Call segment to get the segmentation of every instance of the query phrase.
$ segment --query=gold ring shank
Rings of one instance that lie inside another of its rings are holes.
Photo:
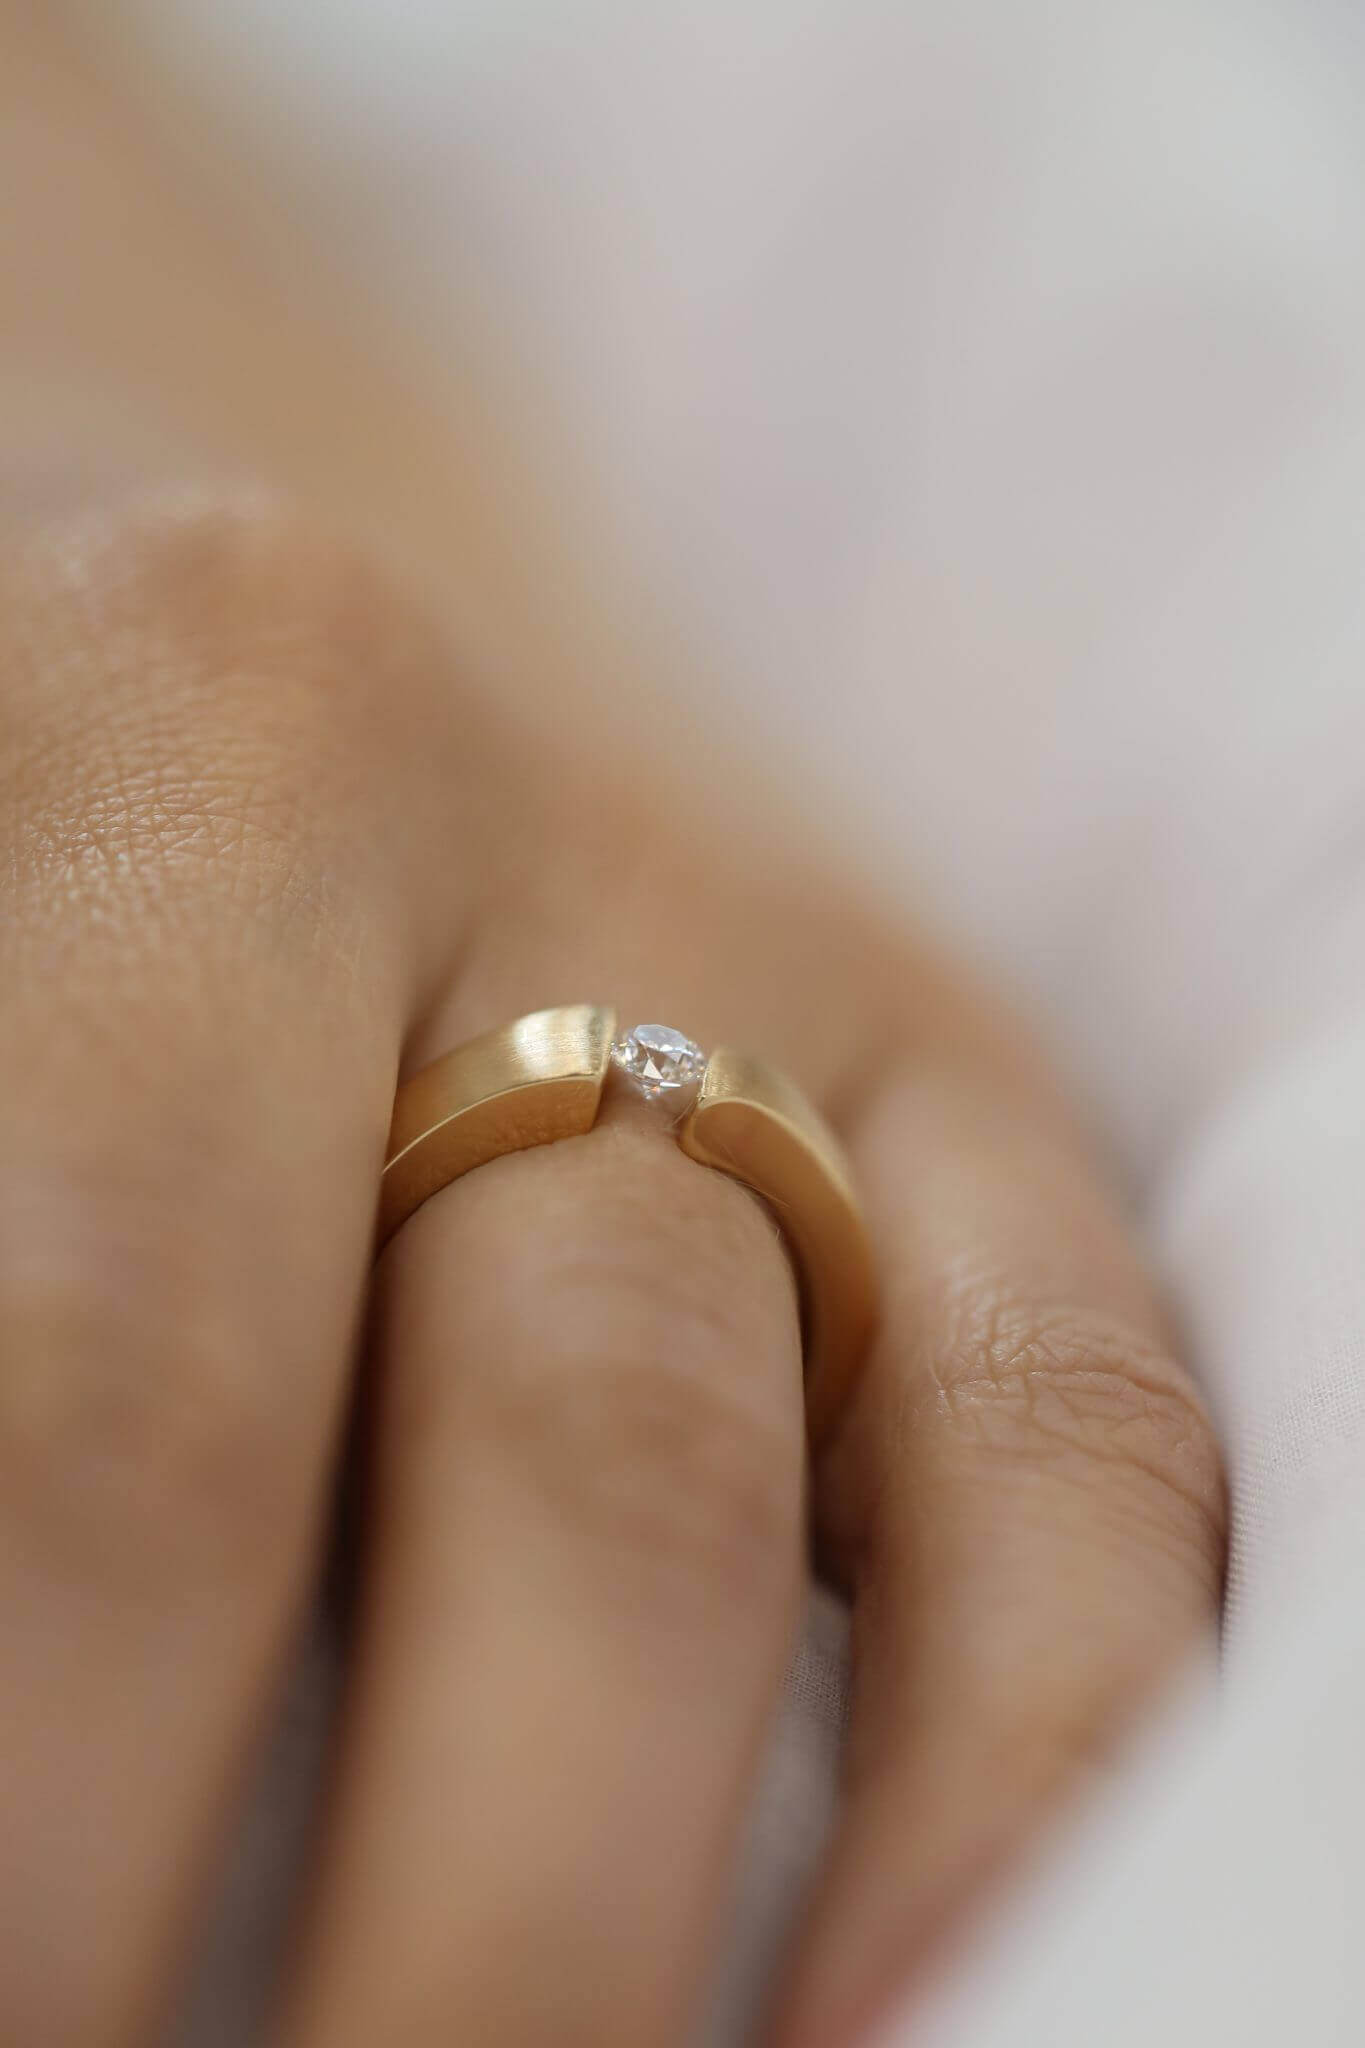
[[[861,1213],[840,1148],[823,1120],[795,1086],[759,1060],[721,1048],[711,1055],[694,1104],[676,1129],[679,1145],[691,1158],[744,1183],[770,1206],[793,1254],[801,1295],[808,1427],[813,1444],[826,1439],[844,1404],[876,1321],[874,1267]],[[470,1041],[418,1072],[399,1089],[381,1184],[377,1236],[381,1248],[424,1201],[464,1173],[507,1153],[589,1131],[595,1123],[610,1062],[616,1015],[609,1007],[581,1005],[541,1011]]]
[[[611,1009],[580,1004],[534,1013],[461,1045],[419,1071],[398,1090],[381,1184],[377,1232],[381,1248],[424,1201],[460,1176],[505,1154],[589,1131],[596,1120],[610,1059],[616,1017]]]
[[[859,1205],[838,1143],[822,1119],[794,1084],[756,1058],[722,1048],[711,1055],[696,1101],[677,1132],[680,1145],[689,1156],[744,1183],[768,1203],[794,1255],[801,1296],[808,1429],[812,1442],[824,1442],[842,1409],[873,1331],[876,1298],[873,1261]]]

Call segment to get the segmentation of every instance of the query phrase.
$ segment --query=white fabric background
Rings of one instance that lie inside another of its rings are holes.
[[[1196,1703],[961,1970],[913,2038],[947,2048],[1359,2041],[1365,1989],[1365,1303],[1365,27],[1347,0],[1143,0],[698,1],[686,8],[437,0],[238,0],[233,8],[136,0],[196,97],[289,164],[297,203],[404,316],[439,341],[474,285],[502,324],[520,375],[550,394],[590,477],[603,561],[624,560],[694,647],[697,695],[739,693],[749,716],[795,735],[812,798],[846,803],[887,876],[937,912],[1031,1004],[1124,1161],[1232,1448],[1236,1528],[1225,1679],[1217,1712]],[[838,1618],[821,1607],[793,1676],[712,2034],[731,2042],[827,1816],[840,1706]],[[251,1872],[278,1861],[280,1785],[299,1786],[306,1727],[261,1810],[258,1854],[221,1929],[194,2041],[239,2040],[244,1920],[270,1917]]]

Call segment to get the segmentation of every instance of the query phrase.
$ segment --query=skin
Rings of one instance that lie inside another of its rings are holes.
[[[841,1821],[769,2016],[774,2048],[837,2048],[909,1987],[1215,1621],[1224,1557],[1224,1495],[1217,1445],[1101,1167],[1027,1035],[744,767],[733,782],[677,733],[667,763],[611,748],[581,684],[602,643],[584,631],[567,661],[475,516],[487,495],[437,487],[454,454],[405,424],[380,375],[323,346],[260,360],[271,307],[204,231],[189,235],[125,116],[0,16],[0,79],[97,147],[98,173],[54,182],[63,291],[25,290],[17,346],[38,362],[56,334],[87,336],[90,391],[136,383],[133,324],[164,333],[166,278],[194,277],[133,462],[92,426],[74,465],[56,418],[15,466],[0,574],[0,2036],[62,2048],[145,2042],[179,1979],[197,1908],[324,1553],[347,1432],[355,1444],[359,1573],[346,1696],[330,1792],[275,2021],[281,2048],[478,2041],[480,2048],[668,2048],[695,2016],[755,1761],[789,1651],[809,1542],[853,1602],[854,1704]],[[578,999],[759,1050],[798,1077],[843,1134],[869,1211],[885,1289],[882,1329],[839,1434],[808,1471],[792,1276],[772,1222],[744,1190],[682,1158],[657,1115],[616,1094],[591,1135],[495,1163],[429,1201],[371,1269],[370,1222],[398,1075],[490,1023]],[[477,606],[459,643],[375,572],[364,497],[420,580],[440,562],[475,562],[504,660],[451,651],[489,638]],[[164,445],[190,412],[186,363],[240,428],[240,461],[289,485],[288,497],[214,484],[132,491],[90,474],[92,444],[115,472],[212,474],[215,420],[199,418],[192,465]],[[129,302],[103,298],[80,230],[117,212]]]
[[[806,1482],[795,1291],[778,1234],[747,1192],[686,1160],[648,1107],[615,1098],[592,1134],[486,1167],[428,1202],[387,1250],[373,1284],[358,1623],[333,1794],[280,2019],[282,2042],[667,2043],[685,2037],[750,1775],[791,1642],[806,1518],[854,1602],[855,1704],[845,1813],[773,2026],[785,2048],[832,2044],[922,1963],[926,1947],[1213,1619],[1223,1556],[1218,1451],[1127,1236],[1045,1069],[999,1009],[840,878],[825,851],[661,806],[649,782],[528,740],[360,565],[274,505],[197,497],[47,527],[0,571],[0,779],[5,912],[0,979],[0,1981],[7,2034],[60,2047],[144,2040],[321,1550],[370,1276],[369,1228],[395,1075],[496,1017],[609,987],[623,1009],[767,1048],[841,1125],[866,1197],[886,1283],[884,1325],[843,1427]],[[676,924],[654,913],[661,895],[705,910]]]

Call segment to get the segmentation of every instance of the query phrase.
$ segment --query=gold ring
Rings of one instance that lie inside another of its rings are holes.
[[[640,1025],[617,1040],[615,1012],[606,1006],[578,1005],[538,1011],[463,1044],[414,1074],[398,1090],[381,1184],[377,1237],[381,1249],[426,1199],[470,1170],[507,1153],[585,1133],[595,1124],[612,1061],[649,1097],[691,1090],[692,1100],[674,1129],[685,1154],[748,1185],[770,1207],[794,1256],[801,1301],[808,1428],[813,1443],[826,1439],[843,1406],[873,1332],[876,1296],[871,1248],[842,1149],[822,1118],[795,1086],[758,1059],[723,1048],[706,1055],[690,1041],[664,1027]]]

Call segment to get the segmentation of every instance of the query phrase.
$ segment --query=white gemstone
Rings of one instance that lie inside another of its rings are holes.
[[[640,1024],[627,1031],[613,1046],[613,1059],[647,1098],[654,1099],[662,1094],[695,1085],[702,1078],[707,1057],[695,1043],[670,1027],[654,1024]]]

